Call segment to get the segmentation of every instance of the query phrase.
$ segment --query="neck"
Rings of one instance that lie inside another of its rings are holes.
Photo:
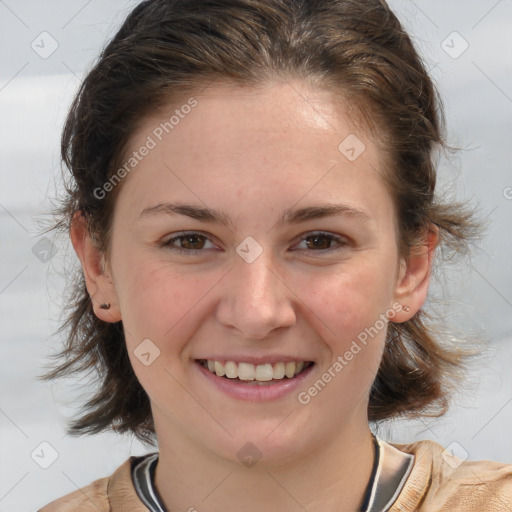
[[[250,467],[238,461],[228,460],[195,443],[189,438],[157,420],[155,416],[159,445],[159,459],[155,474],[155,485],[168,511],[176,510],[206,512],[237,512],[241,509],[248,512],[277,512],[306,510],[310,512],[342,511],[353,512],[358,511],[371,475],[374,457],[374,448],[368,424],[352,427],[348,425],[327,443],[319,443],[308,453],[290,457],[285,461],[266,461],[262,459]]]

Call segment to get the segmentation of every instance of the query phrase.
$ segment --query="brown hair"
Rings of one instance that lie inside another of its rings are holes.
[[[351,112],[370,129],[388,161],[385,177],[395,200],[401,255],[420,244],[427,230],[438,227],[441,247],[464,250],[475,225],[459,204],[441,203],[434,196],[436,177],[434,149],[444,147],[442,106],[434,86],[408,35],[384,0],[148,0],[138,4],[104,50],[82,84],[71,107],[62,136],[62,157],[72,176],[57,214],[56,228],[68,231],[74,213],[81,211],[99,248],[108,255],[113,207],[122,182],[103,199],[94,194],[119,169],[128,141],[144,117],[164,104],[215,81],[254,87],[276,77],[283,79],[299,78],[334,92],[351,107]],[[105,323],[96,317],[80,269],[70,287],[69,313],[60,330],[68,332],[65,348],[56,357],[60,364],[40,378],[47,379],[95,371],[98,385],[95,395],[85,403],[82,416],[71,422],[71,434],[94,433],[113,428],[121,432],[129,430],[145,443],[154,441],[154,427],[148,396],[136,378],[127,355],[122,323]],[[436,339],[434,327],[422,310],[404,324],[389,323],[383,359],[371,391],[368,414],[372,422],[402,415],[441,415],[446,411],[449,395],[462,364],[462,349],[448,346]]]

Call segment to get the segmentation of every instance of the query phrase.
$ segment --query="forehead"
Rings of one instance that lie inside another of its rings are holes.
[[[212,86],[205,91],[176,100],[146,118],[130,141],[124,160],[136,158],[123,186],[122,197],[132,205],[146,207],[148,202],[166,201],[177,196],[208,202],[238,200],[238,211],[245,200],[257,198],[271,208],[280,204],[308,200],[338,201],[341,197],[348,203],[364,202],[371,209],[377,209],[376,197],[390,202],[381,174],[382,155],[367,133],[355,124],[344,103],[325,90],[314,89],[301,82],[274,82],[257,88]]]

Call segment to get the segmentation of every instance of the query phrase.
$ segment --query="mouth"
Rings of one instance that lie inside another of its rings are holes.
[[[212,374],[225,379],[228,379],[234,383],[260,385],[271,385],[279,382],[293,380],[314,365],[314,361],[293,361],[266,363],[256,365],[251,363],[245,362],[224,361],[205,359],[197,359],[196,362]]]

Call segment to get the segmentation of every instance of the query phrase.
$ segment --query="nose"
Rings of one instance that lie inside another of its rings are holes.
[[[251,264],[238,257],[234,267],[223,282],[222,298],[217,309],[217,319],[223,326],[235,331],[241,337],[249,339],[264,339],[279,329],[292,326],[296,323],[296,315],[293,305],[294,294],[287,285],[284,278],[272,267],[270,259],[264,256],[265,252]]]

